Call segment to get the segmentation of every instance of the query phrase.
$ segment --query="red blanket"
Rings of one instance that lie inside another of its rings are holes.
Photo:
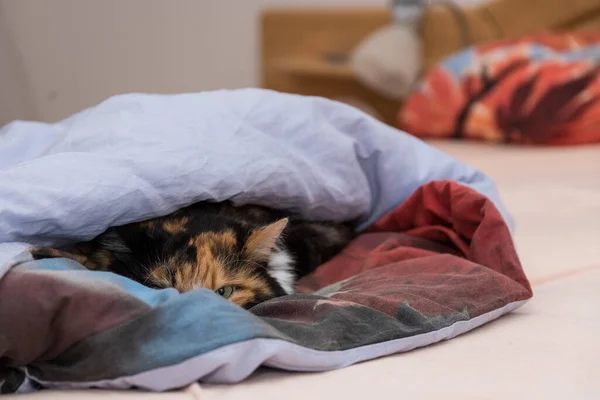
[[[462,313],[465,319],[473,318],[518,301],[529,299],[532,295],[531,287],[521,267],[508,229],[498,211],[489,200],[472,190],[456,183],[444,181],[424,185],[404,203],[373,226],[369,232],[362,235],[339,256],[301,281],[303,292],[311,292],[332,285],[319,294],[326,295],[329,299],[313,300],[317,303],[327,303],[332,313],[337,306],[363,306],[396,318],[404,306],[408,305],[424,318],[422,323],[427,325],[427,318],[436,318]],[[293,319],[305,321],[318,319],[323,316],[312,314],[313,306],[294,310]],[[279,312],[269,313],[273,317],[285,318],[278,306]]]

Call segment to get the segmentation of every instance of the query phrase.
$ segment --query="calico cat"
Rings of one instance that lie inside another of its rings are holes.
[[[79,243],[69,252],[43,247],[35,247],[29,250],[35,259],[58,257],[67,257],[75,260],[92,270],[112,271],[154,288],[174,288],[181,292],[186,292],[200,287],[209,289],[243,307],[248,308],[271,298],[293,293],[296,280],[308,274],[340,252],[354,238],[354,232],[349,224],[298,220],[272,209],[255,205],[234,206],[229,202],[214,203],[201,202],[179,210],[169,215],[144,221],[111,228],[89,242]]]

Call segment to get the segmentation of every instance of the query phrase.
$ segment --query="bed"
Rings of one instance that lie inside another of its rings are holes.
[[[359,364],[340,370],[322,373],[292,373],[263,369],[238,385],[194,385],[180,392],[160,394],[113,392],[113,398],[208,399],[262,398],[283,393],[290,399],[322,398],[326,397],[361,398],[393,392],[409,397],[466,399],[471,398],[563,398],[592,399],[600,390],[600,383],[594,378],[600,374],[600,344],[597,339],[600,332],[600,293],[597,289],[600,284],[600,250],[597,245],[600,234],[600,180],[600,145],[569,149],[531,149],[498,147],[493,145],[433,142],[435,146],[485,171],[495,179],[503,199],[517,221],[515,239],[520,256],[534,288],[535,298],[520,309],[497,321],[453,340],[406,353]],[[38,399],[101,398],[105,392],[57,392],[47,391],[29,395]]]

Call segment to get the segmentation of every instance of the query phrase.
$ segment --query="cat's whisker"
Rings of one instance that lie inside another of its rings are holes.
[[[245,263],[250,264],[254,266],[262,269],[266,271],[268,271],[268,269],[264,266],[254,261],[246,259],[242,259],[241,261]]]
[[[224,264],[225,264],[225,268],[228,268],[233,264],[238,261],[238,259],[237,255],[233,254],[229,254],[225,259]]]

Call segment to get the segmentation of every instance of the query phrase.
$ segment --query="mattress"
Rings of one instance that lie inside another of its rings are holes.
[[[284,394],[287,400],[313,398],[361,398],[398,393],[404,397],[460,399],[561,398],[593,399],[600,393],[600,382],[593,377],[600,376],[600,290],[600,249],[597,245],[600,239],[600,146],[569,148],[519,148],[467,143],[433,142],[435,146],[484,171],[496,180],[502,199],[516,220],[515,241],[524,267],[534,287],[534,299],[519,310],[492,323],[453,340],[406,353],[359,364],[340,370],[323,373],[290,373],[265,369],[260,370],[244,382],[234,385],[194,385],[180,392],[149,395],[132,392],[114,392],[114,398],[213,399],[261,398]],[[73,392],[43,391],[28,396],[40,398],[100,398],[105,392]]]

